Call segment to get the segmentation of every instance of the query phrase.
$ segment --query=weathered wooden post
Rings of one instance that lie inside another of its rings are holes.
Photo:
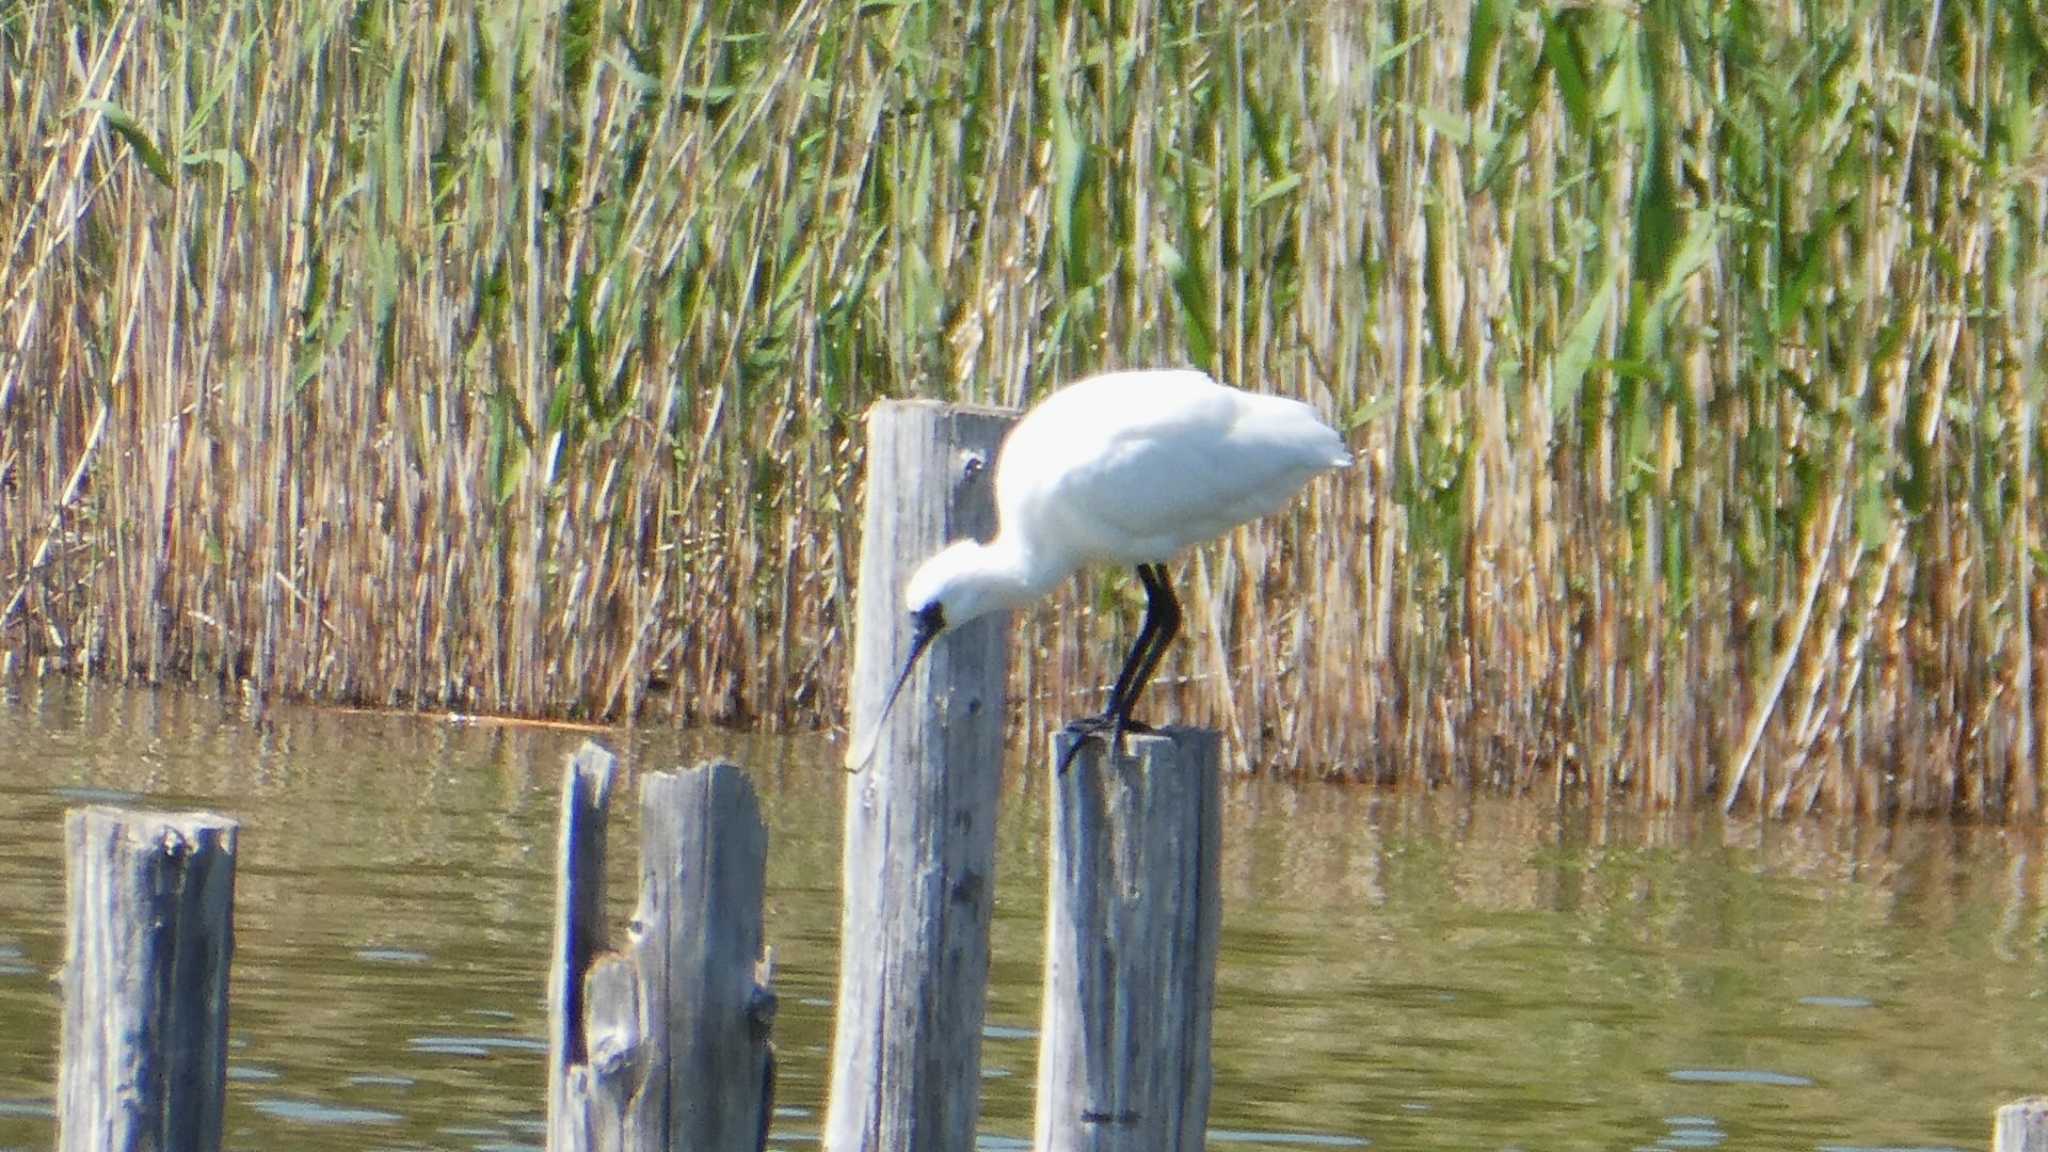
[[[1002,757],[1009,617],[998,612],[947,634],[932,646],[876,743],[873,760],[847,778],[840,969],[825,1146],[831,1152],[951,1152],[973,1148],[980,1092],[980,1045],[986,1000],[997,800]],[[996,452],[1015,414],[912,401],[877,403],[868,413],[864,525],[848,729],[855,746],[862,740],[907,652],[911,631],[902,591],[914,567],[953,539],[993,535],[992,478]]]
[[[1098,740],[1085,747],[1050,791],[1052,834],[1046,938],[1046,970],[1038,1066],[1035,1141],[1037,1152],[1199,1152],[1204,1146],[1211,1076],[1210,1047],[1220,916],[1220,735],[1212,730],[1173,728],[1156,735],[1127,735],[1126,755],[1111,761]],[[1056,765],[1076,737],[1061,731],[1051,751]]]
[[[1993,1152],[2048,1152],[2048,1097],[2035,1096],[2023,1099],[1999,1108],[1996,1113]]]
[[[557,893],[547,986],[548,1024],[548,1066],[547,1107],[553,1148],[595,1148],[596,1133],[585,1130],[573,1136],[560,1125],[584,1128],[595,1120],[588,1107],[606,1068],[592,1059],[590,1030],[586,1025],[586,981],[605,940],[606,842],[610,797],[616,766],[615,758],[600,746],[587,740],[569,761],[561,785],[556,871]],[[567,1107],[572,1094],[579,1107]]]
[[[162,814],[95,806],[67,813],[67,925],[58,1120],[60,1152],[121,1152],[144,1149],[172,1152],[210,1152],[221,1147],[237,822],[208,813]]]
[[[557,1152],[573,1150],[757,1152],[765,1143],[772,1104],[774,1065],[768,1035],[775,1009],[761,929],[767,836],[752,785],[739,767],[719,762],[680,773],[651,773],[642,779],[640,899],[624,948],[600,955],[604,809],[612,767],[610,755],[588,743],[573,760],[564,783],[557,925],[550,977],[550,1147]]]

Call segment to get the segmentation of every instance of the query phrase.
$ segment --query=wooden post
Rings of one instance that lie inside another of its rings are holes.
[[[213,1152],[222,1145],[233,890],[238,824],[212,813],[159,814],[96,806],[67,812],[67,926],[58,1121],[60,1152],[124,1152],[143,1149],[182,1152]]]
[[[932,645],[880,736],[871,763],[847,779],[840,967],[825,1146],[831,1152],[952,1152],[974,1146],[980,1090],[980,1047],[986,1000],[997,800],[1002,757],[1009,618],[1001,612],[949,632]],[[866,732],[907,652],[911,631],[902,593],[915,566],[956,538],[989,538],[995,527],[992,482],[996,452],[1015,415],[916,402],[881,402],[868,412],[864,526],[848,730],[856,743]]]
[[[2048,1097],[2035,1096],[2023,1099],[1999,1108],[1996,1113],[1993,1152],[2048,1152]]]
[[[1174,728],[1157,735],[1127,735],[1126,755],[1110,763],[1099,741],[1091,741],[1051,789],[1052,839],[1035,1137],[1037,1152],[1198,1151],[1204,1147],[1211,1076],[1210,1043],[1220,916],[1220,735],[1210,730]],[[1061,731],[1054,739],[1055,766],[1076,737]]]
[[[616,766],[615,757],[594,742],[585,741],[569,762],[561,784],[556,872],[557,894],[547,985],[548,1025],[548,1071],[547,1110],[553,1147],[589,1148],[596,1137],[588,1129],[596,1120],[587,1107],[595,1096],[585,1004],[586,981],[605,939],[606,843],[610,797]],[[572,1091],[572,1068],[581,1076]],[[578,1107],[567,1106],[573,1090]]]
[[[564,786],[556,942],[550,977],[550,1148],[568,1150],[756,1152],[765,1145],[772,1104],[774,1065],[768,1036],[775,1009],[761,929],[767,837],[755,793],[744,772],[731,764],[715,763],[678,774],[658,772],[642,778],[640,899],[625,947],[601,955],[601,887],[588,870],[602,871],[602,816],[611,758],[589,744],[572,762]]]

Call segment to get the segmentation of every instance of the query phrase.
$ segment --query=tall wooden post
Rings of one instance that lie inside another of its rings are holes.
[[[1111,762],[1100,741],[1090,741],[1050,790],[1052,837],[1046,941],[1046,970],[1038,1066],[1035,1147],[1039,1152],[1199,1152],[1204,1146],[1211,1078],[1210,1043],[1220,916],[1220,735],[1210,730],[1175,728],[1161,734],[1127,736],[1126,755]],[[1054,739],[1055,765],[1075,737],[1062,731]]]
[[[999,613],[946,634],[932,645],[879,738],[872,761],[847,777],[840,973],[825,1146],[829,1152],[952,1152],[973,1147],[978,1112],[980,1045],[986,1000],[997,800],[1002,756],[1009,618]],[[868,412],[864,529],[848,729],[855,742],[866,734],[908,649],[911,631],[902,591],[916,566],[955,538],[989,538],[995,527],[992,482],[997,449],[1015,416],[923,402],[881,402]]]
[[[67,813],[67,945],[63,973],[62,1053],[59,1074],[59,1147],[62,1152],[214,1152],[221,1147],[237,823],[214,814],[158,814],[95,806]]]

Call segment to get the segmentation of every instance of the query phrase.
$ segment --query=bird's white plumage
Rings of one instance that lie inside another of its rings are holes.
[[[1014,524],[1042,550],[1064,553],[1073,566],[1164,561],[1189,546],[1281,509],[1314,474],[1351,463],[1342,440],[1306,403],[1230,388],[1193,369],[1114,372],[1082,380],[1054,393],[1024,416],[1003,445],[996,476],[999,519],[1006,533]]]
[[[937,635],[985,614],[1036,600],[1083,565],[1135,565],[1148,590],[1147,620],[1104,717],[1118,731],[1129,722],[1131,705],[1179,622],[1179,609],[1159,565],[1185,548],[1284,507],[1310,478],[1321,472],[1350,466],[1352,460],[1340,436],[1302,402],[1230,388],[1195,370],[1140,370],[1099,374],[1064,387],[1031,409],[1013,428],[998,455],[995,478],[999,531],[993,542],[957,541],[922,563],[905,588],[905,600],[916,627],[909,656],[881,708],[885,718],[920,655]],[[874,753],[881,718],[849,755],[849,766],[864,765]]]
[[[1162,562],[1189,546],[1281,509],[1313,475],[1352,463],[1341,437],[1304,402],[1231,388],[1196,370],[1136,370],[1105,373],[1065,386],[1028,411],[1007,437],[998,457],[995,478],[999,533],[989,545],[960,541],[930,559],[915,573],[906,590],[906,604],[913,612],[938,603],[947,627],[1037,598],[1080,567]]]

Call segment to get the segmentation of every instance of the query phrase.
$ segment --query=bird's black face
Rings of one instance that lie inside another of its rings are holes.
[[[913,623],[913,659],[931,639],[944,629],[945,625],[942,605],[935,600],[911,612]]]

